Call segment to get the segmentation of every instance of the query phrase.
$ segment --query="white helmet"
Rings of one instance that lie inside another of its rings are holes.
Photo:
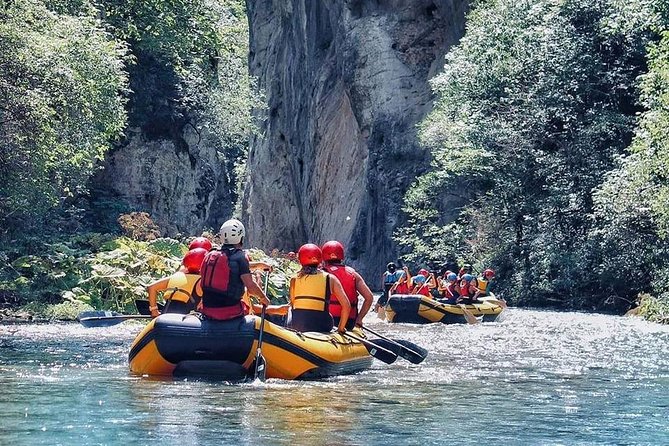
[[[222,224],[220,231],[220,235],[222,239],[224,245],[234,245],[242,243],[243,239],[245,235],[245,227],[239,220],[235,219],[231,219]]]

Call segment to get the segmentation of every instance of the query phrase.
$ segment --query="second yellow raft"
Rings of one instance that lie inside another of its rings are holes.
[[[398,322],[423,324],[427,323],[440,322],[447,324],[460,323],[466,323],[461,305],[457,305],[442,303],[435,300],[430,297],[419,295],[392,295],[388,300],[385,310],[386,319],[390,322]],[[494,321],[503,310],[502,307],[494,303],[485,301],[480,303],[464,305],[474,316],[482,316],[484,322]]]

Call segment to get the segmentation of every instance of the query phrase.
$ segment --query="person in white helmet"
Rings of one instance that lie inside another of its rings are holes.
[[[201,313],[210,319],[227,320],[243,316],[249,312],[246,304],[241,300],[247,288],[249,294],[258,298],[262,305],[269,305],[270,301],[262,290],[254,281],[251,272],[248,258],[242,247],[245,235],[245,228],[239,220],[231,219],[222,224],[220,231],[221,248],[210,251],[204,258],[200,272],[201,280],[198,284],[198,290],[202,297]]]

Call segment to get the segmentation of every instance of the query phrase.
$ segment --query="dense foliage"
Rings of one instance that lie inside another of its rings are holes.
[[[229,175],[228,184],[241,184],[249,134],[254,131],[251,108],[262,108],[261,97],[248,73],[248,24],[243,0],[122,0],[15,0],[0,3],[0,229],[0,239],[6,247],[0,254],[4,264],[0,272],[0,303],[16,306],[30,302],[56,304],[62,300],[87,303],[99,308],[127,310],[146,282],[174,270],[183,247],[169,253],[161,250],[165,239],[149,240],[160,236],[160,231],[144,213],[118,214],[130,210],[124,203],[94,196],[92,214],[79,199],[86,195],[90,178],[99,161],[114,144],[123,144],[128,128],[133,135],[140,129],[143,137],[173,140],[178,148],[184,143],[182,133],[187,126],[220,150],[220,159]],[[86,234],[92,220],[101,221],[104,214],[104,230],[122,231],[131,238]],[[80,235],[68,237],[73,230]]]
[[[432,170],[416,181],[405,197],[408,224],[397,233],[397,241],[406,246],[409,260],[434,263],[452,259],[496,267],[506,294],[520,304],[551,304],[590,308],[622,308],[641,291],[650,289],[651,273],[667,267],[666,246],[660,243],[663,229],[656,218],[668,208],[647,193],[647,206],[640,206],[628,193],[636,159],[643,157],[639,148],[624,165],[625,175],[612,174],[633,138],[641,105],[653,108],[649,98],[656,96],[659,84],[666,90],[666,81],[660,74],[650,75],[645,82],[646,102],[639,105],[638,76],[647,71],[647,52],[663,23],[661,2],[564,0],[559,2],[547,0],[529,1],[494,0],[480,3],[469,16],[466,34],[461,43],[448,54],[444,71],[432,81],[437,98],[435,109],[422,125],[422,138],[433,154]],[[644,186],[667,185],[661,174],[667,166],[655,153],[645,152],[657,162],[653,180],[644,180]],[[659,47],[651,52],[651,72],[662,65]],[[636,145],[651,132],[646,123],[637,137]],[[656,138],[665,141],[660,122],[656,122]],[[637,163],[645,173],[648,162],[644,160]]]
[[[248,28],[243,0],[165,0],[148,2],[140,0],[16,0],[0,3],[0,227],[4,236],[19,235],[28,231],[66,226],[52,224],[71,217],[82,205],[76,199],[86,195],[89,180],[98,162],[113,144],[121,142],[126,128],[141,129],[143,137],[173,139],[176,145],[183,144],[182,133],[186,125],[220,149],[220,159],[229,174],[228,184],[241,184],[249,134],[254,130],[251,108],[262,108],[262,101],[248,72]],[[104,203],[104,211],[124,209],[120,203]]]
[[[669,126],[669,31],[661,30],[661,41],[652,44],[649,49],[649,72],[642,77],[642,102],[647,109],[643,114],[628,156],[622,159],[620,167],[609,174],[606,181],[595,196],[597,224],[592,236],[604,253],[603,257],[607,270],[622,272],[622,277],[616,277],[618,283],[628,280],[635,285],[635,290],[653,292],[641,299],[641,313],[650,319],[669,323],[669,284],[666,279],[669,274],[669,135],[666,130]]]
[[[75,16],[52,12],[38,0],[18,0],[1,3],[0,8],[0,226],[4,232],[16,226],[28,228],[43,219],[51,208],[66,207],[69,199],[82,192],[97,160],[102,157],[112,141],[120,135],[126,121],[123,95],[128,82],[123,63],[124,48],[105,31],[103,25],[92,15]]]
[[[148,241],[139,241],[126,237],[115,237],[87,232],[67,240],[57,239],[24,239],[19,243],[4,248],[0,253],[0,300],[13,299],[13,308],[22,307],[35,314],[57,318],[74,317],[79,312],[91,307],[132,313],[136,311],[134,300],[146,298],[146,286],[155,280],[170,275],[176,271],[187,248],[187,244],[168,238],[160,238]],[[274,303],[286,303],[287,278],[297,270],[296,263],[275,252],[271,257],[259,250],[250,250],[251,260],[262,260],[273,265],[274,270],[270,276],[269,295]],[[68,312],[66,308],[74,309]]]

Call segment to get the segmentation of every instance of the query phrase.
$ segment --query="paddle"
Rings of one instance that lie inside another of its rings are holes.
[[[254,379],[258,379],[263,382],[266,380],[266,361],[261,351],[262,342],[264,329],[264,325],[266,310],[266,305],[262,305],[261,318],[259,333],[258,346],[256,352],[256,366],[254,375]]]
[[[391,364],[396,361],[398,355],[390,350],[375,343],[360,337],[354,335],[349,332],[344,332],[343,335],[359,342],[363,344],[367,349],[370,355],[379,360],[387,364]]]
[[[119,313],[106,311],[87,311],[79,314],[77,318],[82,325],[89,328],[100,327],[107,327],[116,325],[126,320],[135,319],[150,319],[151,315],[124,315]]]
[[[362,325],[362,329],[388,342],[392,345],[391,350],[399,356],[415,364],[419,364],[426,359],[428,352],[427,350],[409,341],[403,340],[394,340],[386,337]]]
[[[151,313],[149,309],[150,304],[148,300],[144,299],[135,299],[135,304],[139,314],[142,315],[150,315]],[[162,313],[164,309],[164,305],[160,303],[157,304],[157,305],[160,312]]]
[[[266,361],[261,351],[262,341],[263,336],[266,311],[267,306],[263,304],[262,306],[260,327],[259,330],[259,335],[258,344],[256,352],[256,366],[255,370],[254,379],[260,379],[263,383],[266,379]],[[265,268],[266,273],[265,276],[264,293],[266,297],[268,287],[269,269]]]

